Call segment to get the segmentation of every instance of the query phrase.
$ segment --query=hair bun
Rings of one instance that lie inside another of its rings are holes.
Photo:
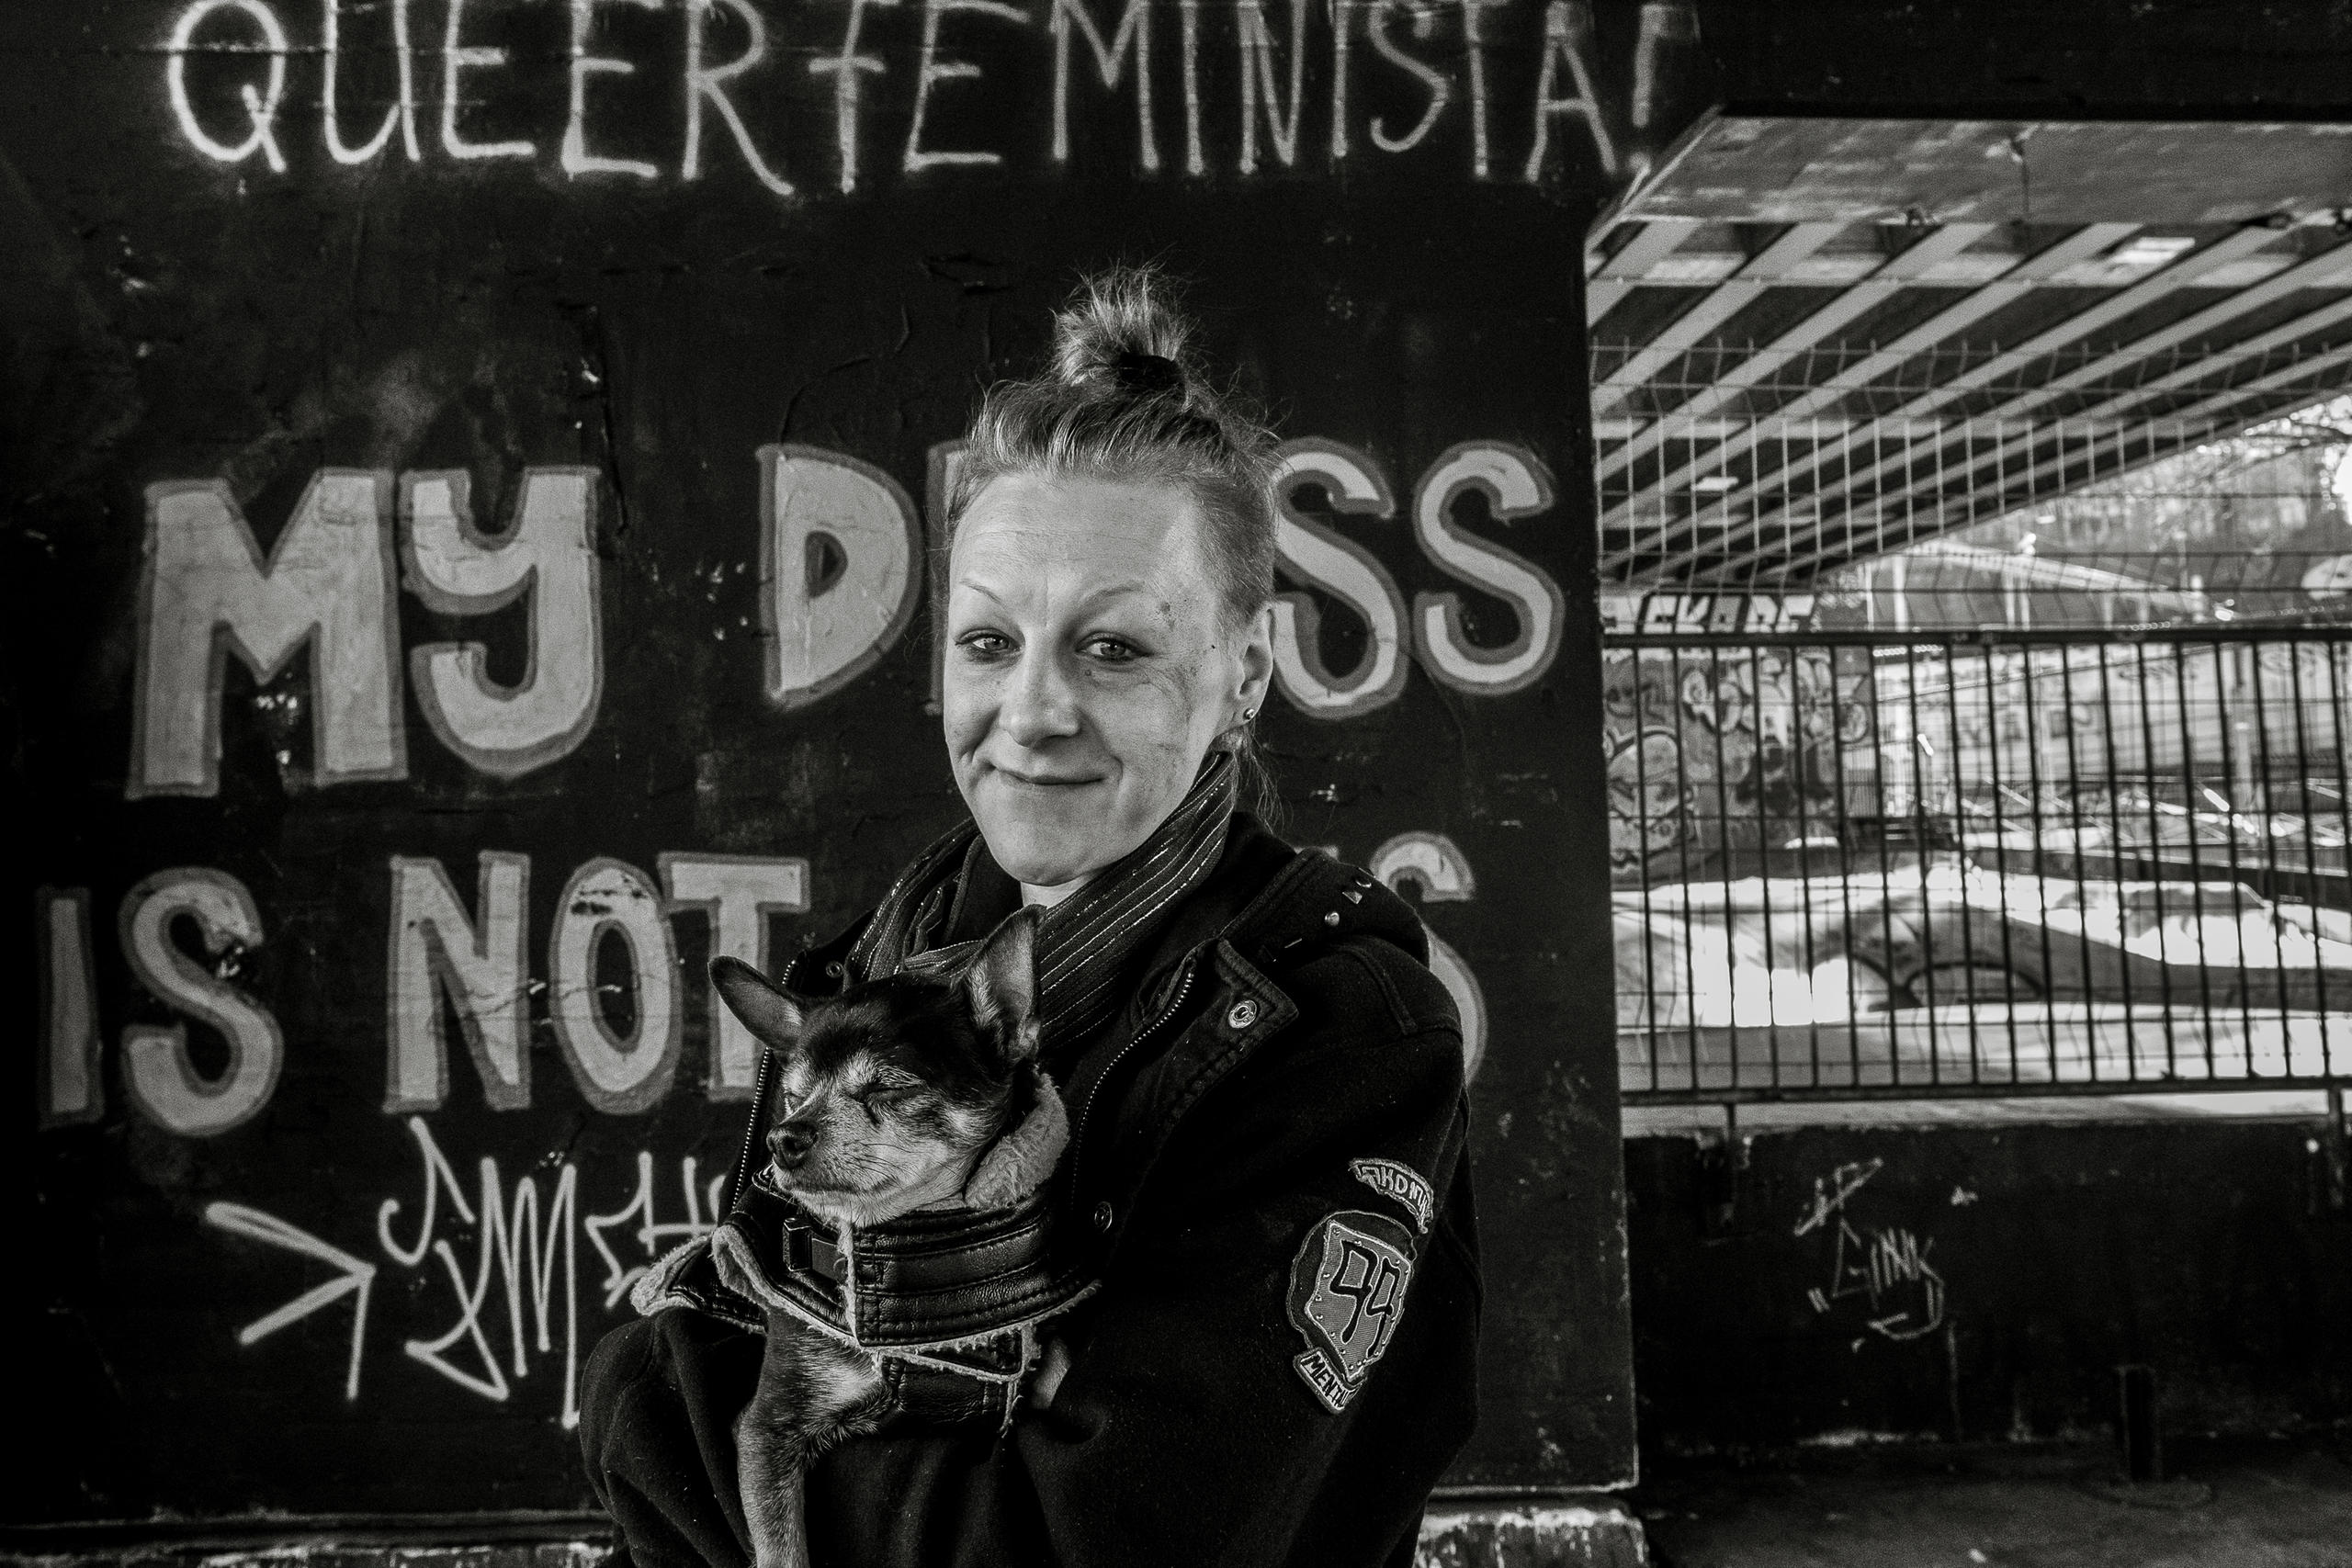
[[[1119,353],[1107,367],[1124,391],[1144,396],[1180,393],[1184,389],[1184,376],[1182,367],[1173,360],[1158,355],[1130,350]]]
[[[1136,399],[1190,394],[1193,383],[1188,365],[1189,323],[1175,305],[1171,285],[1152,267],[1116,267],[1085,280],[1080,297],[1056,315],[1055,367],[1059,380],[1093,397],[1109,393]]]

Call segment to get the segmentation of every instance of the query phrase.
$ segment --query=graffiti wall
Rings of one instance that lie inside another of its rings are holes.
[[[1756,645],[1729,648],[1611,648],[1604,656],[1604,750],[1608,781],[1612,884],[1627,888],[1757,873],[1763,852],[1794,847],[1809,838],[1836,839],[1847,816],[1876,809],[1878,761],[1869,649]]]
[[[959,810],[938,737],[928,565],[959,433],[980,386],[1036,362],[1047,314],[1083,267],[1148,257],[1190,278],[1210,344],[1285,434],[1279,693],[1263,725],[1298,842],[1331,845],[1420,900],[1470,1032],[1488,1292],[1486,1415],[1463,1482],[1599,1485],[1630,1476],[1631,1422],[1604,897],[1592,571],[1576,252],[1595,206],[1647,164],[1702,99],[1694,21],[1682,5],[819,0],[113,0],[6,9],[7,57],[42,62],[0,106],[0,427],[17,845],[13,952],[24,1037],[8,1182],[33,1219],[17,1403],[45,1432],[11,1494],[18,1520],[576,1508],[579,1368],[650,1260],[713,1223],[755,1063],[700,977],[715,953],[770,965],[857,915]]]

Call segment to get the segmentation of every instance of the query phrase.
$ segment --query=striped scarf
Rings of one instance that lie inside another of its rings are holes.
[[[1235,803],[1237,772],[1231,756],[1220,752],[1212,758],[1182,801],[1142,845],[1046,913],[1039,925],[1035,953],[1042,1052],[1050,1059],[1060,1046],[1087,1039],[1112,1021],[1125,999],[1119,985],[1128,962],[1170,912],[1204,879],[1222,852]],[[928,847],[890,888],[848,959],[853,975],[868,980],[910,967],[927,968],[948,965],[978,943],[940,942],[975,860],[987,852],[968,821]]]

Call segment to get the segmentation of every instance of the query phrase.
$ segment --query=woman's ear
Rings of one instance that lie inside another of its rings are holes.
[[[1039,1027],[1035,1013],[1035,936],[1041,911],[1033,905],[1012,913],[988,937],[966,971],[965,987],[976,1021],[997,1035],[1009,1065],[1034,1059],[1037,1054]]]
[[[1276,668],[1273,651],[1274,606],[1271,602],[1259,610],[1249,626],[1239,651],[1241,680],[1235,694],[1238,705],[1238,715],[1253,716],[1263,709]]]
[[[799,1003],[748,964],[737,958],[721,956],[711,961],[707,972],[714,989],[730,1011],[768,1048],[788,1056],[797,1046],[805,1016]]]

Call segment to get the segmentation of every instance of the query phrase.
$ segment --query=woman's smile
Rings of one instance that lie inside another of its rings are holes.
[[[986,775],[1015,785],[1044,790],[1062,790],[1106,782],[1102,774],[1078,775],[1056,775],[1025,773],[1016,769],[1000,764],[982,762]]]

